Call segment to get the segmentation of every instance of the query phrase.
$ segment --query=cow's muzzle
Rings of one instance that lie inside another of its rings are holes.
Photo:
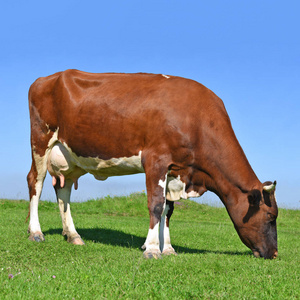
[[[260,258],[258,257],[262,257],[266,259],[275,259],[278,255],[278,251],[276,250],[271,252],[271,254],[265,253],[260,253],[262,252],[256,249],[253,249],[252,251],[255,257]]]

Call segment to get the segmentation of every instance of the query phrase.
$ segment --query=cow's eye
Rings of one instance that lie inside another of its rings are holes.
[[[276,216],[270,213],[267,213],[269,221],[271,222],[276,220]]]

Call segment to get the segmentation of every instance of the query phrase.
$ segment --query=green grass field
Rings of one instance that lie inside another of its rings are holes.
[[[0,299],[141,299],[300,299],[300,211],[280,209],[278,221],[278,233],[279,257],[275,260],[255,259],[250,250],[241,243],[225,209],[212,207],[185,200],[176,203],[170,226],[172,243],[179,256],[167,256],[160,260],[147,260],[143,258],[141,247],[145,240],[148,231],[149,219],[145,194],[134,194],[127,197],[118,197],[71,204],[72,214],[77,230],[87,245],[77,246],[68,244],[61,235],[62,227],[57,203],[40,202],[40,221],[46,240],[43,244],[28,241],[26,217],[28,210],[28,201],[0,200]]]

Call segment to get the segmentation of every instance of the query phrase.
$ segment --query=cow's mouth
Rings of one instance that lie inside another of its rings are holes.
[[[263,254],[257,249],[252,249],[252,251],[255,257],[257,258],[262,257],[266,259],[274,259],[278,256],[278,252],[279,251],[275,250],[272,255]]]

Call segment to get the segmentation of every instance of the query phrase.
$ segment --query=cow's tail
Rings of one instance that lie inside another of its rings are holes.
[[[30,206],[29,204],[28,213],[28,214],[26,218],[25,223],[27,223],[30,216]]]

